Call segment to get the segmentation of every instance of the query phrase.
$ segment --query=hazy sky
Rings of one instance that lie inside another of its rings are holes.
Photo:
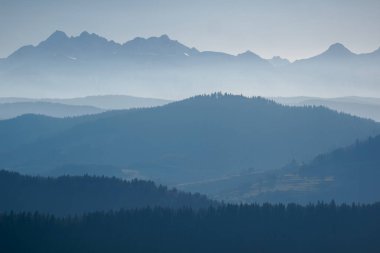
[[[201,50],[223,51],[234,54],[250,50],[266,58],[278,55],[294,60],[314,55],[326,49],[332,43],[341,42],[354,52],[370,52],[380,47],[380,0],[374,0],[229,0],[84,0],[0,0],[0,57],[5,57],[21,46],[27,44],[36,44],[47,37],[56,30],[63,30],[69,35],[77,35],[85,29],[117,42],[124,42],[137,36],[146,37],[165,34],[189,46],[193,46]]]

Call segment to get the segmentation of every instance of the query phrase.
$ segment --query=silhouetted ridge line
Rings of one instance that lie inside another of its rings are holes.
[[[192,194],[179,191],[160,185],[159,186],[150,181],[137,180],[125,181],[120,179],[104,177],[84,176],[64,176],[56,178],[48,178],[36,176],[27,176],[16,173],[2,170],[0,173],[0,202],[1,200],[0,212],[9,211],[23,212],[28,211],[32,212],[37,211],[43,213],[61,215],[68,215],[81,214],[87,212],[126,209],[132,209],[158,206],[172,208],[188,207],[196,209],[208,207],[217,203],[199,194]]]

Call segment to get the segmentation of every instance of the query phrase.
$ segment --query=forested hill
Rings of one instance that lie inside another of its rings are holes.
[[[302,166],[294,173],[288,172],[277,178],[277,188],[280,189],[282,185],[289,184],[292,179],[293,187],[289,187],[289,191],[272,191],[252,199],[253,201],[257,200],[264,201],[272,200],[273,202],[284,201],[292,202],[296,201],[304,203],[319,201],[328,201],[333,199],[339,202],[345,202],[349,203],[353,202],[370,203],[380,201],[380,135],[373,138],[368,138],[366,141],[358,142],[345,148],[341,148],[331,152],[318,156],[310,163]],[[284,180],[287,176],[288,180]]]
[[[337,149],[333,152],[319,156],[309,164],[301,168],[300,175],[305,177],[324,178],[330,178],[330,182],[325,182],[321,187],[320,192],[320,196],[325,194],[341,201],[351,201],[372,202],[380,200],[380,135],[362,142],[358,142],[346,148]],[[324,196],[324,200],[328,196]]]
[[[169,189],[163,186],[157,186],[153,182],[140,180],[126,181],[114,178],[82,176],[73,177],[69,176],[65,176],[56,178],[49,178],[25,176],[17,173],[5,171],[0,171],[0,212],[9,211],[23,212],[24,211],[38,211],[44,213],[60,215],[75,214],[80,214],[85,212],[140,208],[147,207],[154,207],[158,206],[171,208],[190,207],[195,209],[208,207],[216,203],[199,194],[193,194],[181,192],[174,189]]]
[[[80,118],[76,119],[73,125],[39,138],[35,137],[30,143],[20,145],[11,151],[5,150],[8,142],[11,146],[14,139],[19,139],[19,126],[26,126],[22,119],[12,121],[11,124],[7,121],[0,122],[0,128],[8,123],[8,127],[1,134],[7,137],[0,155],[0,167],[21,170],[32,173],[50,169],[67,164],[89,164],[110,165],[135,171],[141,176],[166,184],[174,184],[215,178],[251,168],[262,170],[279,168],[293,159],[307,162],[317,155],[352,143],[356,140],[380,133],[380,123],[340,113],[321,107],[297,107],[283,106],[259,97],[250,98],[239,96],[218,94],[199,96],[155,108],[110,112],[86,118],[83,122],[78,122]],[[49,123],[49,119],[36,117],[33,122],[28,123],[31,127],[35,125],[40,127],[26,130],[32,135]],[[64,119],[58,128],[65,124]]]
[[[237,199],[240,195],[240,200],[244,200],[250,202],[290,202],[307,203],[319,201],[329,201],[333,199],[338,202],[343,202],[350,203],[354,202],[367,203],[372,203],[380,200],[380,135],[360,142],[359,141],[347,147],[337,149],[332,152],[327,153],[317,156],[312,162],[302,165],[292,164],[286,169],[279,170],[275,173],[269,173],[260,175],[242,176],[241,179],[234,182],[235,187],[230,189],[225,195]],[[216,184],[207,186],[210,188],[218,188]]]
[[[325,204],[309,205],[304,207],[292,204],[287,206],[281,205],[231,205],[201,210],[197,212],[187,209],[173,210],[165,209],[149,209],[87,214],[79,218],[57,219],[53,217],[36,214],[0,214],[0,244],[3,252],[21,253],[44,253],[57,252],[61,253],[98,252],[145,252],[168,253],[207,253],[211,252],[226,253],[236,252],[243,253],[259,252],[264,253],[276,253],[280,252],[293,253],[356,253],[360,252],[371,253],[378,253],[380,246],[380,205],[338,205],[332,204]]]

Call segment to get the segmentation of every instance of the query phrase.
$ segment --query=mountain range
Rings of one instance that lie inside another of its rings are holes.
[[[188,97],[195,94],[223,91],[238,94],[273,96],[289,96],[308,95],[326,97],[355,95],[360,96],[372,96],[380,93],[379,83],[380,49],[370,53],[354,54],[338,42],[319,55],[291,63],[285,59],[277,57],[267,60],[250,51],[235,55],[220,52],[202,51],[184,45],[166,35],[148,38],[136,38],[123,44],[113,42],[94,34],[83,32],[79,36],[69,37],[63,32],[57,31],[36,46],[25,46],[19,49],[6,58],[0,60],[0,91],[3,96],[48,97],[76,97],[91,94],[132,94],[145,97],[159,97],[173,99]]]

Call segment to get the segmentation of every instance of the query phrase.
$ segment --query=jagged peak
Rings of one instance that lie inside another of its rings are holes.
[[[170,37],[168,35],[164,34],[160,36],[154,36],[146,38],[140,37],[136,37],[133,39],[124,43],[125,44],[127,44],[131,42],[137,42],[150,41],[154,40],[158,41],[162,41],[177,42],[177,41],[170,39]]]
[[[72,37],[73,40],[80,41],[86,43],[88,42],[86,41],[94,41],[102,43],[108,43],[117,44],[116,42],[110,41],[105,38],[100,36],[95,33],[90,33],[86,31],[83,31],[80,35],[76,37]]]
[[[137,37],[132,40],[128,41],[122,45],[124,49],[131,53],[148,54],[173,54],[184,55],[189,56],[190,54],[198,52],[196,49],[192,49],[182,44],[176,40],[172,40],[168,35],[164,34],[158,37],[153,37],[145,38]]]
[[[95,33],[90,33],[86,31],[83,31],[83,33],[82,31],[78,37],[73,37],[76,38],[99,38],[103,40],[108,40],[106,39],[103,37],[102,37]]]

